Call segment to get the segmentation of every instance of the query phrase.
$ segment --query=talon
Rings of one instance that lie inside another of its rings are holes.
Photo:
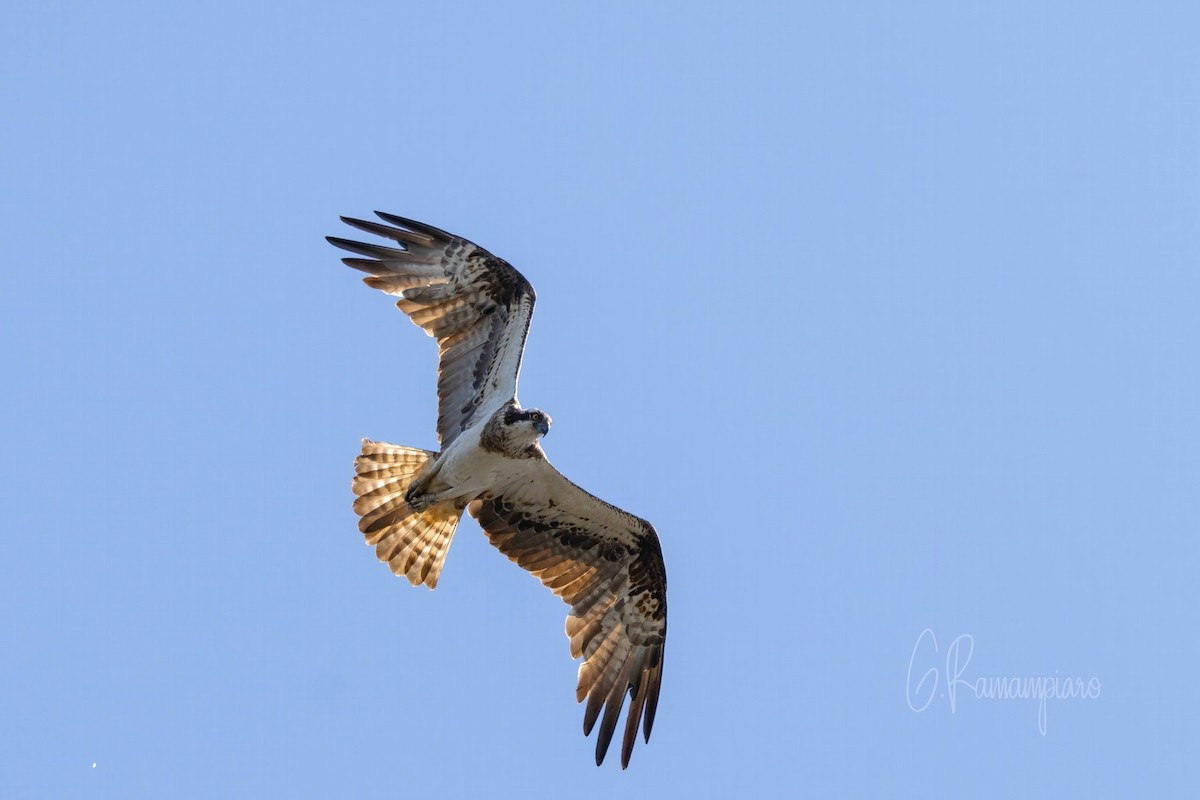
[[[425,488],[422,482],[414,482],[408,489],[404,496],[405,502],[415,509],[420,507],[422,498],[426,495]]]

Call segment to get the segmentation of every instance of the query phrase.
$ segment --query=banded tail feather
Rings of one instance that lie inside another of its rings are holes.
[[[356,474],[351,485],[355,494],[354,511],[360,515],[359,527],[368,544],[375,546],[378,559],[387,563],[394,573],[406,577],[414,586],[423,584],[435,589],[449,547],[463,510],[453,502],[442,503],[422,510],[414,510],[405,502],[404,495],[411,483],[438,454],[431,451],[362,439],[362,454],[355,459]]]

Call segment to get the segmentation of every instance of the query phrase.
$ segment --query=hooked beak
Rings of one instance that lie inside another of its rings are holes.
[[[544,436],[548,434],[550,427],[548,422],[543,418],[536,423],[535,426],[542,436]]]

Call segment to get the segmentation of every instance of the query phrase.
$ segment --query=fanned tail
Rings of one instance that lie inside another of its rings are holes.
[[[422,584],[435,588],[450,544],[462,512],[452,501],[418,511],[411,508],[404,500],[404,495],[412,481],[438,453],[363,439],[362,454],[355,459],[356,473],[352,485],[355,495],[354,510],[361,516],[359,527],[368,544],[375,545],[377,557],[387,563],[395,574],[405,576],[414,586]]]

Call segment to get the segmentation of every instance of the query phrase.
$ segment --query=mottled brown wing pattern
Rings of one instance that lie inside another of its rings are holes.
[[[370,274],[363,282],[399,299],[396,305],[439,343],[438,394],[439,398],[438,435],[443,448],[478,418],[515,397],[523,348],[536,296],[528,281],[511,265],[471,242],[431,226],[397,216],[376,212],[387,224],[342,217],[351,226],[395,241],[401,248],[362,243],[330,236],[329,243],[366,258],[343,258],[344,264]]]
[[[544,459],[520,461],[520,472],[510,482],[467,506],[494,544],[512,560],[532,573],[572,608],[565,625],[573,658],[584,658],[578,673],[577,701],[587,698],[584,726],[586,736],[600,718],[596,747],[596,764],[603,762],[627,694],[632,698],[626,719],[621,758],[626,767],[644,714],[644,739],[650,737],[660,690],[666,630],[666,577],[658,538],[650,523],[606,503],[570,482]]]

